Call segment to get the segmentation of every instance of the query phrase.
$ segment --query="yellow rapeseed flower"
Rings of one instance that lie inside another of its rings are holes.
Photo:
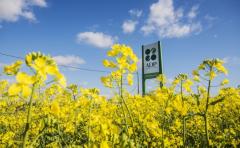
[[[59,105],[57,101],[53,101],[55,102],[52,102],[51,107],[51,111],[54,115],[58,115],[60,113],[60,109]]]
[[[135,63],[131,64],[129,67],[129,71],[132,73],[136,71],[137,69],[137,64]]]
[[[127,77],[128,84],[131,86],[132,84],[133,86],[133,75],[132,74],[128,74]]]
[[[31,93],[31,85],[36,82],[36,80],[34,76],[31,76],[23,72],[19,72],[16,77],[16,79],[17,83],[13,84],[9,87],[8,93],[10,96],[14,96],[20,93],[22,93],[22,94],[24,97],[28,97]]]
[[[228,84],[229,82],[229,80],[228,79],[224,79],[221,83],[222,86]]]
[[[22,61],[18,60],[16,62],[10,65],[4,66],[4,73],[8,75],[13,75],[17,74],[17,73],[19,70],[22,64]]]

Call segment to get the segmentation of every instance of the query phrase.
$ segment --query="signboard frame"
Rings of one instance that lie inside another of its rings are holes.
[[[146,92],[145,87],[146,89],[145,85],[145,81],[148,79],[156,78],[159,74],[163,74],[163,66],[162,57],[162,53],[161,42],[159,41],[157,42],[158,48],[157,47],[158,51],[158,58],[159,62],[158,60],[159,64],[158,63],[159,67],[159,71],[157,72],[145,74],[144,69],[145,64],[144,63],[145,59],[144,58],[144,45],[142,45],[142,95],[145,95],[145,90]],[[160,85],[161,88],[163,86],[161,82]]]

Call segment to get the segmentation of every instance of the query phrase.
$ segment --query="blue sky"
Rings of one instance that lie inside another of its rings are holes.
[[[226,60],[225,66],[229,69],[229,74],[227,77],[230,81],[232,86],[237,86],[240,82],[240,41],[239,37],[240,31],[240,20],[239,16],[240,12],[240,2],[237,0],[184,0],[180,1],[176,0],[150,0],[146,1],[132,0],[80,0],[82,1],[73,0],[0,0],[0,51],[12,55],[23,56],[29,52],[34,51],[40,51],[46,54],[52,55],[61,64],[93,69],[106,70],[102,65],[102,61],[106,56],[107,51],[113,43],[123,43],[132,47],[137,55],[141,58],[141,45],[151,43],[160,40],[163,48],[164,72],[170,80],[180,73],[190,73],[203,60],[207,58],[218,58]],[[106,73],[100,73],[60,68],[67,78],[69,83],[76,83],[86,87],[97,87],[102,89],[104,94],[107,94],[109,90],[104,88],[100,82],[100,77]],[[8,64],[16,60],[9,57],[0,56],[0,65]],[[135,85],[129,90],[136,90]]]

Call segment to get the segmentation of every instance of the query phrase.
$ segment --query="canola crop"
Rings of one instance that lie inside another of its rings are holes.
[[[131,86],[133,84],[134,72],[136,72],[138,59],[131,48],[125,45],[115,44],[107,54],[109,58],[102,61],[104,66],[112,70],[108,75],[101,77],[103,85],[115,91],[115,95],[110,98],[100,95],[100,90],[96,88],[88,89],[82,88],[74,84],[67,85],[65,77],[60,71],[54,60],[49,56],[39,53],[30,53],[25,57],[25,61],[19,60],[12,64],[4,67],[3,74],[16,78],[15,82],[9,82],[6,80],[0,80],[0,147],[67,147],[106,148],[114,147],[118,148],[127,147],[137,148],[144,147],[226,147],[240,147],[240,88],[229,87],[227,78],[218,84],[217,77],[228,73],[221,60],[217,59],[204,60],[192,73],[192,75],[181,74],[177,75],[171,84],[167,84],[167,78],[163,75],[159,75],[156,81],[161,82],[164,86],[150,92],[145,96],[130,94],[125,87],[126,84]],[[218,90],[216,94],[211,93],[213,89]]]

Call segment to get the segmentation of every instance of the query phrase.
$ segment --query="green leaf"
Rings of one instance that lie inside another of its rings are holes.
[[[221,99],[216,100],[208,104],[213,106],[216,105],[218,103],[222,102],[224,99],[225,98],[221,98]]]

